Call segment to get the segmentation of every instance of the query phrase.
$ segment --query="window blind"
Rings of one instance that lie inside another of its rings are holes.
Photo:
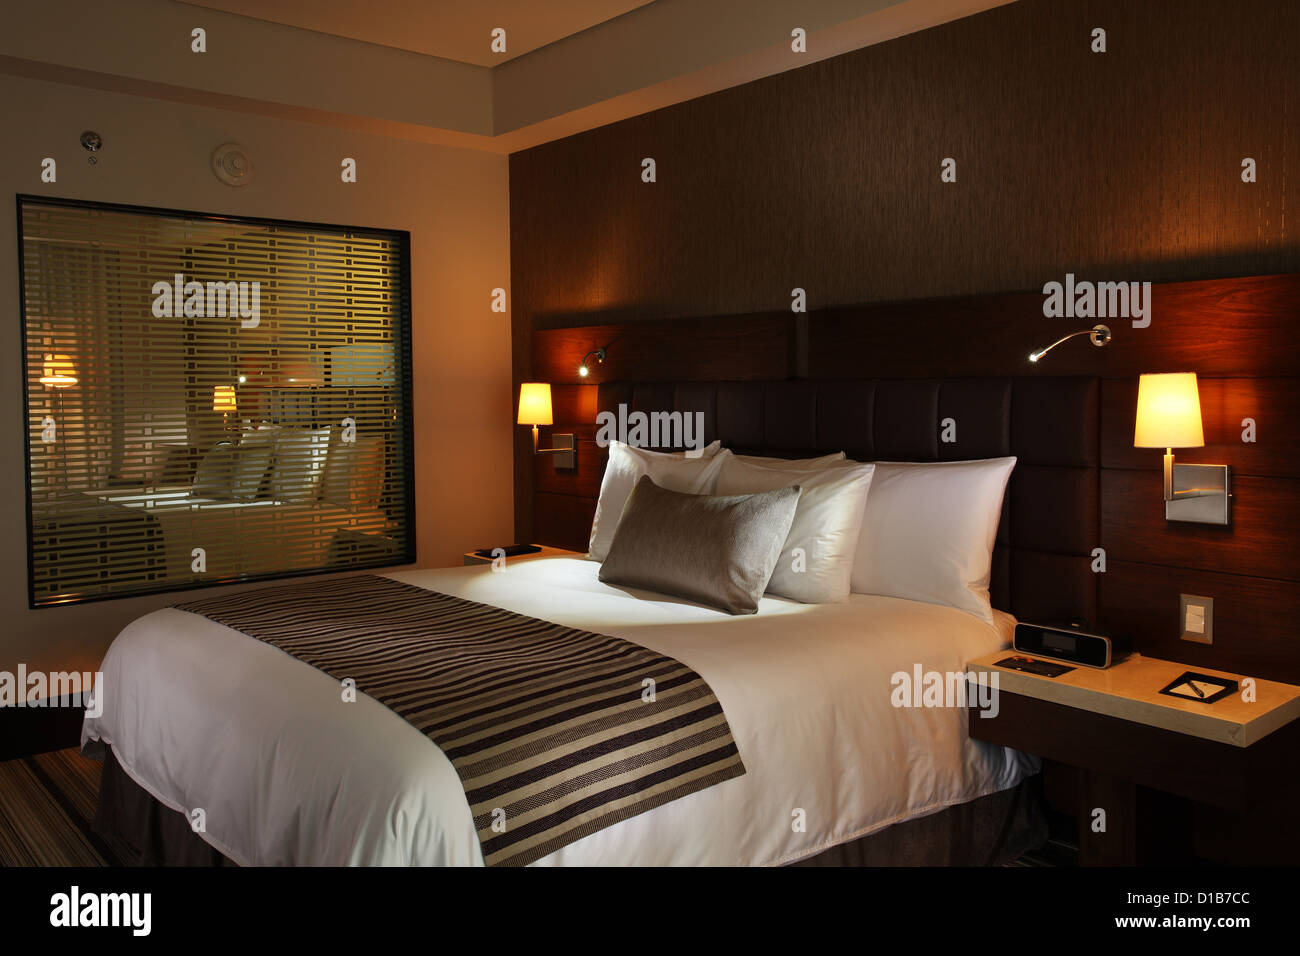
[[[31,604],[39,606],[316,572],[405,563],[415,560],[410,399],[409,237],[402,232],[281,222],[19,197],[21,274],[26,382]]]

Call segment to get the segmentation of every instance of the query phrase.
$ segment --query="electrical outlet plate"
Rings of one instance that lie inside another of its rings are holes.
[[[1180,609],[1179,618],[1181,639],[1198,643],[1213,644],[1213,598],[1198,595],[1180,594]]]

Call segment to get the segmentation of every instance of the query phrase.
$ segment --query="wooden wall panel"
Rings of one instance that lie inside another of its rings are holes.
[[[1293,583],[1248,576],[1112,561],[1101,578],[1101,626],[1136,636],[1142,654],[1186,663],[1191,667],[1201,666],[1292,683],[1300,683],[1300,645],[1295,624],[1300,618],[1300,589]],[[1179,595],[1184,593],[1214,597],[1214,645],[1204,645],[1179,639]]]
[[[597,410],[598,388],[594,385],[574,385],[552,384],[553,421],[558,425],[583,423],[588,424],[594,422]]]
[[[788,312],[753,315],[684,319],[652,323],[571,327],[542,330],[534,332],[532,370],[535,380],[556,383],[663,380],[682,381],[702,379],[781,379],[793,374],[794,316]],[[577,371],[586,353],[601,347],[607,348],[607,360],[601,364],[592,364],[587,377],[580,377]]]
[[[901,302],[830,309],[810,317],[809,375],[834,378],[866,374],[906,376],[1017,375],[1085,375],[1111,378],[1134,377],[1146,372],[1195,370],[1202,376],[1300,376],[1300,350],[1277,347],[1300,331],[1300,273],[1213,279],[1152,285],[1151,290],[1151,324],[1137,329],[1126,319],[1044,318],[1042,291]],[[1100,321],[1112,328],[1112,343],[1097,349],[1081,338],[1057,347],[1037,365],[1027,362],[1029,353],[1068,333],[1090,327]]]
[[[1296,375],[1296,297],[1274,279],[1227,294],[1209,314],[1187,305],[1186,290],[1161,291],[1147,330],[1112,322],[1117,340],[1103,353],[1073,342],[1036,370],[1021,363],[1027,352],[1088,321],[1043,318],[1041,286],[1070,272],[1083,279],[1173,282],[1217,276],[1300,273],[1300,231],[1286,221],[1288,184],[1300,183],[1300,151],[1293,142],[1300,87],[1300,3],[1260,0],[1245,13],[1237,0],[1023,0],[1003,7],[511,155],[511,310],[514,380],[572,381],[581,342],[534,344],[534,331],[590,323],[625,326],[683,316],[731,316],[789,310],[792,288],[805,289],[809,310],[1029,290],[971,305],[966,321],[946,330],[917,326],[904,308],[853,309],[821,321],[875,336],[851,351],[825,327],[812,374],[1086,374],[1129,378],[1183,355],[1207,376]],[[523,441],[516,444],[517,525],[521,537],[531,536],[531,469]],[[627,378],[650,377],[626,350],[615,354],[608,375]],[[654,371],[655,378],[731,377],[731,371],[695,368]],[[1106,25],[1109,52],[1090,52],[1091,29]],[[1248,155],[1258,162],[1258,182],[1241,182],[1241,160]],[[957,182],[940,182],[940,160],[957,160]],[[641,182],[641,159],[656,158],[658,181]],[[728,362],[726,348],[702,353]]]
[[[1300,234],[1284,217],[1288,186],[1300,181],[1300,152],[1293,143],[1300,64],[1293,45],[1300,32],[1300,3],[1262,0],[1245,9],[1235,0],[1022,0],[1013,4],[513,154],[510,159],[513,316],[528,329],[592,320],[620,322],[788,309],[792,287],[805,288],[810,308],[1029,289],[1070,272],[1085,278],[1163,281],[1296,271]],[[1089,33],[1105,24],[1109,52],[1092,54]],[[1257,183],[1241,182],[1241,160],[1248,155],[1259,162]],[[957,160],[957,182],[940,182],[940,161]],[[641,182],[641,159],[657,161],[657,182]]]
[[[1300,231],[1285,219],[1300,171],[1293,119],[1300,107],[1300,2],[1260,0],[1245,12],[1236,0],[1021,0],[1015,4],[524,151],[510,157],[514,379],[572,383],[582,352],[622,333],[597,377],[628,380],[879,376],[1088,375],[1104,379],[1101,437],[1105,489],[1102,539],[1118,549],[1102,584],[1103,613],[1136,629],[1147,653],[1255,667],[1273,653],[1293,668],[1300,649],[1280,631],[1296,614],[1296,585],[1250,574],[1289,576],[1300,443]],[[1208,447],[1179,453],[1181,460],[1232,463],[1237,483],[1237,523],[1226,532],[1164,525],[1158,491],[1159,452],[1131,448],[1135,379],[1145,371],[1200,372]],[[1084,281],[1154,281],[1149,328],[1113,319],[1114,342],[1103,350],[1072,341],[1031,367],[1027,352],[1097,320],[1044,318],[1042,286],[1069,273]],[[516,513],[520,539],[583,538],[562,523],[591,519],[572,490],[592,488],[585,445],[572,482],[539,473],[523,441],[516,445]],[[1225,644],[1208,653],[1175,638],[1178,584],[1227,602]],[[795,321],[788,311],[794,287],[805,290],[810,314]],[[1108,53],[1090,53],[1089,33],[1100,24],[1108,30]],[[1240,419],[1256,418],[1259,441],[1240,444]],[[650,155],[657,161],[658,182],[641,182],[640,161]],[[940,160],[957,159],[957,182],[940,182]],[[1258,162],[1258,182],[1241,182],[1241,160]],[[660,322],[685,316],[727,317],[686,322],[660,333]],[[786,317],[776,332],[745,316]],[[533,524],[533,480],[545,485]]]
[[[1104,469],[1102,473],[1101,545],[1111,560],[1139,562],[1182,568],[1300,581],[1300,480],[1233,475],[1232,525],[1222,526],[1165,521],[1161,471],[1127,471]]]
[[[556,469],[553,454],[540,454],[535,457],[533,467],[535,487],[538,494],[566,494],[595,499],[598,495],[608,452],[597,445],[595,439],[597,428],[592,424],[558,424],[550,427],[543,426],[539,430],[539,445],[544,448],[554,447],[553,436],[558,433],[568,433],[577,435],[578,445],[575,470]]]
[[[589,542],[589,533],[595,511],[596,499],[563,494],[540,493],[536,496],[537,518],[537,530],[535,541],[552,546],[585,553]]]
[[[1176,460],[1188,463],[1230,464],[1235,475],[1300,477],[1300,378],[1212,378],[1198,377],[1206,447],[1176,450]],[[1132,447],[1138,383],[1136,378],[1103,381],[1101,452],[1104,468],[1161,469],[1163,451]],[[1255,420],[1255,443],[1242,442],[1243,419]],[[1166,371],[1191,370],[1196,367],[1190,364],[1176,369],[1171,367],[1151,369]],[[1296,334],[1300,336],[1300,322],[1296,322]]]

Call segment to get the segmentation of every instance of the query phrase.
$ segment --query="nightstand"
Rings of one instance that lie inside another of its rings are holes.
[[[1016,653],[1008,649],[976,659],[966,670],[982,684],[996,671],[998,686],[996,717],[983,717],[976,708],[969,711],[969,732],[973,738],[1023,751],[1076,770],[1075,810],[1079,825],[1080,862],[1086,865],[1132,865],[1145,862],[1182,863],[1227,853],[1233,863],[1295,862],[1295,834],[1280,840],[1300,791],[1300,687],[1256,679],[1254,702],[1243,701],[1241,691],[1208,705],[1158,693],[1187,670],[1242,680],[1242,676],[1136,655],[1106,670],[1078,667],[1054,679],[996,666],[996,662]],[[1105,830],[1096,827],[1098,809],[1105,811]]]
[[[541,546],[541,551],[533,553],[504,558],[507,566],[512,563],[525,560],[547,557],[563,556],[572,557],[582,557],[582,553],[548,546]],[[480,556],[471,551],[463,554],[463,565],[467,566],[485,564],[491,564],[493,559]]]

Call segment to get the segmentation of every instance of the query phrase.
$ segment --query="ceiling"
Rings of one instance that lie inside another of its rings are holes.
[[[652,2],[648,0],[431,0],[181,0],[190,5],[480,66],[493,66],[588,29]],[[491,52],[492,29],[506,29],[506,53]]]
[[[43,3],[9,4],[0,36],[0,74],[245,113],[433,144],[511,153],[966,17],[1016,0],[409,0],[116,0],[47,0]],[[213,57],[193,56],[184,38],[198,25],[208,29]],[[504,23],[508,52],[492,60],[491,30]],[[805,32],[806,48],[792,49],[792,22]]]

